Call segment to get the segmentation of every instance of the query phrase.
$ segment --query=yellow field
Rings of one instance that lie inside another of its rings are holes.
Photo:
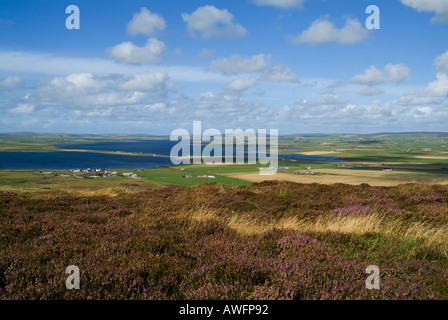
[[[362,183],[366,183],[373,186],[393,186],[406,183],[417,182],[423,182],[435,184],[448,184],[448,179],[446,175],[438,174],[417,173],[391,172],[360,170],[340,169],[320,169],[321,175],[297,175],[293,173],[280,173],[270,176],[263,176],[256,173],[241,173],[227,175],[231,177],[247,180],[253,182],[259,182],[269,180],[287,181],[301,183],[314,183],[327,184],[342,183],[354,185],[358,185]]]
[[[447,160],[448,158],[448,157],[444,157],[432,156],[415,156],[412,158],[421,159],[431,159],[440,160],[438,159],[443,160]]]
[[[378,163],[362,162],[368,165],[370,167],[382,168],[389,167],[395,169],[417,170],[435,170],[445,168],[448,166],[444,164],[428,164],[413,162],[388,162]]]

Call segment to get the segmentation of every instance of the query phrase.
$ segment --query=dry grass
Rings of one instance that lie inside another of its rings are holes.
[[[424,181],[429,183],[444,184],[448,184],[448,179],[446,175],[438,174],[431,174],[429,178],[427,173],[422,173],[390,172],[361,170],[339,169],[319,169],[318,171],[322,173],[321,175],[299,175],[283,173],[278,173],[271,176],[262,176],[257,173],[244,173],[230,174],[226,176],[255,182],[270,181],[287,181],[299,183],[309,183],[330,184],[341,183],[355,185],[366,183],[372,186],[396,186],[401,184]]]
[[[198,210],[190,211],[185,215],[196,221],[203,222],[209,220],[216,220],[241,234],[248,235],[260,234],[274,230],[294,230],[303,233],[317,233],[338,232],[346,234],[362,235],[375,233],[390,237],[401,241],[410,240],[419,242],[427,246],[435,244],[440,245],[444,248],[444,252],[448,257],[448,226],[431,225],[422,221],[414,222],[403,219],[389,219],[386,214],[376,213],[343,216],[337,215],[320,215],[313,221],[305,220],[301,220],[295,217],[284,217],[278,220],[263,221],[246,215],[235,214],[229,217],[223,217],[219,215],[219,211],[215,209],[202,208]]]
[[[423,159],[428,159],[443,160],[447,160],[448,158],[448,157],[444,156],[443,157],[437,156],[415,156],[412,158]]]

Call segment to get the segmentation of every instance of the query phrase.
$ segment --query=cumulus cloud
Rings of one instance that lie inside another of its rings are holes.
[[[105,87],[106,84],[103,81],[95,79],[91,73],[75,73],[65,76],[67,77],[56,77],[44,79],[40,80],[39,89],[44,93],[44,97],[47,92],[49,97],[51,96],[50,92],[54,92],[56,95],[73,96],[71,95],[77,96],[87,94],[90,92],[95,92]]]
[[[165,52],[166,48],[165,44],[161,41],[154,38],[149,38],[146,43],[143,47],[139,47],[131,42],[124,42],[106,50],[107,54],[116,61],[120,63],[131,64],[135,64],[156,63],[160,61],[160,56]]]
[[[154,73],[143,73],[134,75],[120,86],[123,90],[138,91],[152,91],[158,89],[165,86],[166,82],[169,78],[167,74],[162,72],[156,72]]]
[[[293,122],[301,124],[301,129],[306,128],[328,132],[347,132],[347,128],[360,132],[378,132],[388,130],[392,127],[397,130],[406,131],[411,127],[415,130],[423,130],[429,126],[438,130],[443,130],[443,124],[439,119],[448,119],[448,111],[447,104],[435,107],[423,106],[419,107],[415,106],[402,105],[394,101],[388,101],[374,100],[369,103],[361,104],[347,100],[343,97],[333,94],[326,93],[316,100],[301,100],[296,105],[283,107],[274,117],[281,120],[282,128],[290,126]]]
[[[294,74],[289,68],[285,66],[280,63],[276,63],[271,69],[265,71],[261,77],[262,80],[264,80],[272,82],[297,82],[298,78],[298,75]]]
[[[313,22],[310,27],[297,36],[292,38],[292,44],[296,44],[309,43],[313,45],[317,45],[325,43],[352,44],[360,42],[366,39],[368,35],[367,29],[356,19],[347,18],[343,27],[339,29],[331,22],[329,20],[328,16],[324,16]]]
[[[70,85],[71,86],[67,86],[70,90],[71,87],[75,87],[81,89],[94,88],[100,86],[101,86],[99,82],[96,81],[91,73],[81,73],[79,74],[72,74],[68,75],[65,79]]]
[[[0,69],[6,72],[15,73],[21,72],[29,74],[31,73],[49,75],[64,75],[83,72],[89,72],[98,75],[104,76],[112,74],[119,74],[130,75],[142,72],[140,65],[122,64],[109,59],[95,58],[71,58],[49,54],[12,51],[4,51],[0,50]],[[169,74],[171,79],[176,81],[191,82],[224,82],[229,79],[219,74],[209,72],[203,68],[198,66],[182,65],[164,65],[162,70]],[[152,72],[159,71],[162,67],[155,65],[145,65],[145,69]]]
[[[325,126],[331,126],[335,131],[335,128],[340,128],[345,131],[348,126],[359,129],[369,127],[374,128],[374,130],[378,130],[379,125],[390,125],[390,123],[396,124],[398,115],[404,116],[405,107],[397,107],[388,102],[384,103],[378,100],[366,105],[352,103],[337,95],[327,94],[316,100],[305,100],[298,103],[296,107],[292,108],[288,117],[300,119],[303,124],[307,123],[318,127],[325,128]]]
[[[197,54],[198,59],[199,58],[210,58],[214,56],[215,55],[215,51],[213,50],[208,49],[204,48]]]
[[[309,100],[305,99],[301,101],[298,102],[298,105],[303,106],[339,106],[348,103],[348,100],[347,100],[343,98],[338,95],[328,93],[323,95],[320,99],[316,100]]]
[[[445,53],[435,58],[434,63],[438,70],[446,72],[448,72],[448,49]]]
[[[18,104],[18,106],[8,111],[12,114],[25,115],[30,114],[35,111],[35,106],[31,104],[27,104],[21,103],[22,104]]]
[[[234,74],[248,72],[253,72],[260,71],[265,69],[267,65],[266,60],[269,56],[262,54],[258,54],[260,55],[255,55],[249,58],[244,57],[240,55],[234,55],[228,58],[213,60],[207,70],[220,72],[224,74]]]
[[[420,12],[434,12],[435,16],[430,20],[433,22],[448,22],[448,1],[444,0],[401,0],[402,3],[406,5],[415,9]]]
[[[436,80],[429,83],[426,88],[422,91],[404,95],[397,102],[404,105],[418,105],[435,104],[439,104],[443,102],[448,96],[448,74],[440,72],[436,76]]]
[[[253,3],[260,6],[271,6],[278,7],[283,9],[298,8],[303,8],[303,4],[306,0],[254,0]]]
[[[0,91],[3,90],[10,90],[18,88],[23,86],[23,79],[19,76],[10,76],[8,77],[7,77],[1,81],[0,82]]]
[[[134,15],[132,19],[127,26],[127,33],[131,35],[136,35],[141,34],[149,37],[156,35],[158,31],[163,31],[166,27],[165,20],[160,15],[153,13],[146,8],[142,7],[140,12]]]
[[[426,89],[426,91],[429,95],[437,97],[444,97],[448,96],[448,76],[446,73],[438,72],[436,76],[436,80],[429,83]]]
[[[426,106],[422,107],[416,107],[412,109],[412,112],[417,118],[426,116],[430,115],[433,111],[433,108]]]
[[[391,64],[387,64],[384,71],[387,81],[390,82],[397,83],[401,82],[405,80],[409,77],[411,70],[406,65],[402,64],[393,65]]]
[[[196,97],[191,97],[180,95],[173,101],[172,106],[176,111],[176,118],[185,121],[185,125],[191,127],[191,121],[200,118],[204,126],[219,128],[240,128],[244,129],[251,128],[266,128],[266,120],[269,121],[275,118],[275,111],[270,110],[267,106],[245,98],[241,95],[230,93],[213,94],[209,92],[205,92]]]
[[[74,112],[80,116],[84,115],[88,117],[109,117],[112,113],[112,108],[107,108],[105,109],[94,109],[84,114],[85,113],[79,113],[78,110]]]
[[[224,9],[220,10],[213,6],[207,5],[206,6],[200,7],[197,10],[190,14],[184,13],[181,15],[183,20],[187,25],[187,29],[192,37],[199,36],[204,39],[217,38],[239,38],[247,35],[247,30],[241,25],[234,22],[234,16],[228,10]]]
[[[350,80],[351,82],[370,86],[387,83],[399,83],[405,80],[409,77],[410,71],[408,67],[403,64],[391,65],[393,64],[389,64],[382,70],[378,70],[375,66],[371,66],[365,70],[363,74],[356,75]]]
[[[93,108],[98,111],[113,106],[128,106],[146,103],[157,103],[165,100],[169,91],[167,84],[169,78],[167,74],[162,72],[145,72],[128,77],[118,76],[120,75],[98,78],[89,73],[77,74],[71,74],[64,77],[55,77],[42,79],[39,83],[37,89],[37,97],[33,98],[33,103],[51,107],[59,105],[71,110],[83,110]]]
[[[293,105],[287,105],[277,100],[271,100],[269,95],[265,101],[273,101],[268,105],[246,98],[241,93],[248,89],[254,94],[264,94],[262,90],[255,91],[257,81],[255,76],[235,79],[220,93],[205,91],[196,96],[187,96],[183,94],[170,95],[166,85],[169,76],[161,72],[144,72],[127,77],[119,75],[98,77],[91,74],[72,74],[62,77],[47,78],[40,81],[36,93],[23,100],[8,103],[4,108],[7,117],[11,118],[34,114],[38,110],[40,127],[51,120],[55,120],[58,125],[92,130],[98,127],[111,129],[136,132],[151,129],[151,133],[157,132],[166,133],[167,128],[191,126],[191,121],[201,119],[208,127],[225,128],[281,128],[283,132],[306,131],[316,130],[321,131],[372,130],[376,131],[382,128],[408,128],[412,126],[420,128],[430,125],[437,129],[442,128],[448,117],[448,105],[433,106],[423,105],[405,105],[398,101],[375,101],[365,104],[357,104],[338,94],[328,93],[314,96],[318,91],[310,92],[312,100],[306,98]],[[448,76],[444,73],[439,73],[435,81],[430,82],[423,91],[413,97],[432,97],[442,103],[448,94]],[[300,95],[310,91],[304,90]]]
[[[248,79],[236,79],[234,80],[224,88],[234,91],[244,91],[255,86],[256,84],[256,80],[255,78],[252,78]]]

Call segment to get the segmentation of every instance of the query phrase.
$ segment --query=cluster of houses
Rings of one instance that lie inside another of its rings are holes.
[[[305,166],[306,172],[297,172],[294,174],[299,175],[319,175],[323,173],[319,172],[311,171],[312,167],[308,166]]]
[[[100,168],[92,169],[89,168],[85,169],[74,169],[68,170],[73,173],[74,173],[74,177],[79,175],[84,177],[93,178],[106,177],[110,177],[117,176],[118,172],[107,169]]]
[[[190,175],[181,176],[184,178],[207,178],[212,179],[216,178],[215,176],[211,175],[204,175],[196,176]]]
[[[348,163],[344,164],[337,164],[336,167],[339,168],[360,168],[367,167],[367,164],[356,164],[356,165],[351,163]]]
[[[323,173],[319,172],[311,171],[306,171],[305,173],[301,172],[297,172],[296,175],[320,175]]]
[[[133,178],[136,179],[140,179],[136,174],[132,172],[124,173],[120,174],[116,171],[109,169],[98,168],[94,169],[86,168],[88,169],[71,169],[68,171],[74,175],[64,172],[55,174],[56,176],[63,177],[79,176],[87,178],[100,178],[120,176]],[[45,175],[52,175],[54,172],[38,172]],[[141,170],[136,170],[139,171]]]

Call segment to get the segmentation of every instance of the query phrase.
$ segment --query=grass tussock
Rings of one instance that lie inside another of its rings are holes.
[[[384,235],[395,239],[399,241],[404,241],[411,240],[417,243],[422,242],[425,246],[439,245],[443,248],[443,252],[448,258],[448,225],[431,225],[423,221],[415,222],[402,219],[389,220],[387,214],[373,213],[360,216],[337,216],[323,215],[318,217],[313,221],[301,220],[295,217],[283,217],[278,220],[264,221],[248,215],[235,215],[227,217],[220,217],[215,210],[211,209],[201,208],[185,215],[196,221],[201,221],[216,220],[239,233],[247,235],[259,234],[274,230],[292,230],[304,233],[319,233],[336,232],[357,235],[361,235],[375,233]]]

